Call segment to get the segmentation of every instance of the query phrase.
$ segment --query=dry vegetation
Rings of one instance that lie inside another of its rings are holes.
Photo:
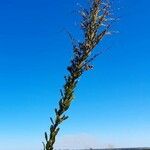
[[[107,0],[91,0],[89,10],[82,8],[81,7],[80,13],[82,18],[81,23],[81,28],[84,34],[84,39],[82,42],[78,42],[71,37],[73,48],[73,56],[70,64],[67,68],[67,69],[69,73],[65,77],[65,83],[63,87],[64,88],[60,90],[61,96],[59,103],[58,108],[55,108],[55,115],[54,119],[50,118],[51,120],[50,133],[45,133],[45,138],[46,142],[44,143],[43,141],[44,149],[45,150],[53,150],[53,146],[55,142],[56,138],[57,135],[60,129],[59,127],[61,123],[69,117],[65,114],[69,108],[73,99],[74,99],[74,91],[77,85],[78,81],[78,80],[84,72],[89,70],[93,68],[92,64],[91,66],[91,61],[98,55],[94,55],[94,57],[91,57],[91,53],[92,53],[94,48],[98,45],[105,35],[109,34],[109,30],[111,22],[110,5],[109,1]]]

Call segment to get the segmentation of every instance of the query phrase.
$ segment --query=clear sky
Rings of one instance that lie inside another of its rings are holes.
[[[44,132],[47,131],[50,123],[49,117],[54,115],[53,111],[56,106],[59,99],[59,90],[62,86],[64,82],[63,76],[67,73],[66,68],[69,62],[72,51],[70,41],[63,29],[69,30],[75,37],[81,39],[81,35],[79,31],[79,19],[77,11],[78,10],[77,1],[83,5],[87,0],[61,0],[57,1],[49,0],[0,0],[0,150],[42,150],[42,145],[41,143],[44,139]],[[76,91],[76,97],[68,113],[70,117],[62,126],[55,148],[65,148],[116,147],[134,147],[139,146],[143,147],[150,146],[150,50],[150,40],[149,36],[150,32],[150,11],[149,13],[150,0],[139,1],[135,0],[119,0],[113,5],[116,15],[120,20],[114,24],[113,30],[120,32],[107,38],[97,47],[95,52],[102,51],[104,53],[94,61],[94,70],[84,74],[79,83],[79,87]]]

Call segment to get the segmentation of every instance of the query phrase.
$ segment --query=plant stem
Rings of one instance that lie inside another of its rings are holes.
[[[69,117],[65,115],[65,113],[69,108],[74,98],[74,91],[77,85],[79,79],[85,71],[92,69],[92,67],[90,63],[95,57],[90,58],[91,53],[92,51],[95,47],[103,38],[107,33],[111,24],[108,21],[110,6],[110,4],[105,0],[105,4],[103,0],[92,0],[89,10],[83,9],[80,11],[82,19],[81,24],[81,29],[83,30],[84,34],[84,38],[83,42],[73,42],[73,59],[71,60],[71,64],[67,68],[67,69],[69,73],[65,78],[65,83],[62,90],[60,90],[61,96],[60,101],[59,99],[59,104],[58,108],[55,109],[55,115],[54,120],[50,117],[52,125],[50,127],[50,132],[49,136],[45,131],[45,137],[46,143],[43,143],[44,146],[44,150],[53,150],[54,142],[55,144],[56,137],[59,131],[59,125],[63,123],[63,121],[67,119]]]

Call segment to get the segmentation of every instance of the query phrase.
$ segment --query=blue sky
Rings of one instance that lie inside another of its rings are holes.
[[[63,77],[66,73],[66,66],[68,65],[72,51],[70,42],[64,30],[67,29],[76,37],[81,39],[81,35],[79,31],[79,18],[76,11],[78,9],[77,2],[81,3],[81,6],[85,4],[86,0],[61,0],[57,1],[43,0],[4,0],[0,2],[0,150],[42,150],[42,145],[41,143],[44,139],[44,132],[47,131],[50,123],[49,117],[54,115],[53,111],[57,104],[59,97],[59,90],[62,86],[64,82]],[[101,147],[107,147],[111,146],[118,147],[134,147],[139,146],[143,147],[150,146],[150,116],[150,58],[149,34],[150,32],[149,8],[150,2],[147,0],[140,1],[132,0],[121,0],[113,4],[115,15],[121,19],[113,26],[113,30],[119,31],[119,33],[106,38],[95,50],[95,52],[102,51],[104,53],[94,61],[94,70],[86,73],[81,79],[76,93],[76,97],[72,104],[71,108],[68,112],[70,118],[63,124],[56,144],[56,148],[78,148]]]

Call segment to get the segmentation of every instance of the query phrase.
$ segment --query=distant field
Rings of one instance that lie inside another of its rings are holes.
[[[150,148],[110,148],[108,149],[89,149],[92,150],[150,150]]]
[[[150,148],[113,148],[99,149],[95,149],[89,148],[91,149],[72,149],[75,150],[150,150]],[[58,149],[61,150],[73,150],[71,149]]]

